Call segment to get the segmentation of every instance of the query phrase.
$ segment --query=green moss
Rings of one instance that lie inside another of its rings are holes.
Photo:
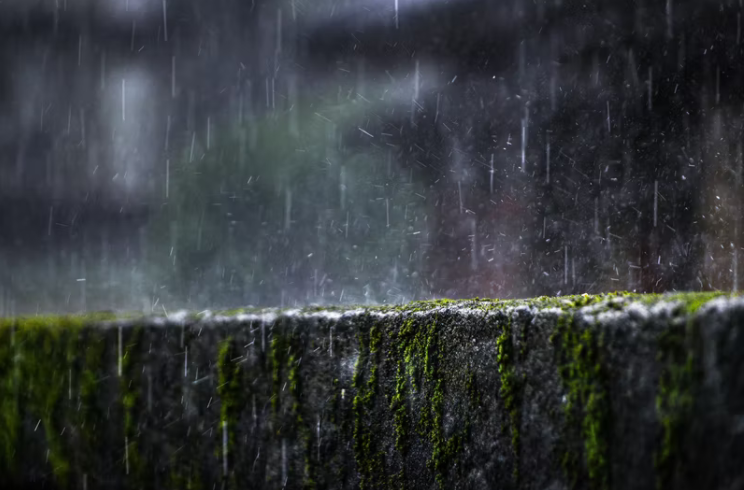
[[[468,395],[468,399],[471,407],[475,408],[480,407],[482,400],[482,396],[478,387],[477,377],[475,371],[472,370],[472,368],[468,368],[468,375],[466,385],[466,390]]]
[[[141,397],[140,388],[142,384],[142,374],[140,350],[140,345],[143,329],[138,325],[131,328],[124,328],[119,332],[123,337],[125,332],[128,333],[128,338],[122,348],[120,388],[124,421],[123,426],[125,450],[124,459],[124,468],[128,484],[135,489],[146,483],[146,460],[141,456],[139,441],[140,437],[139,420],[141,416]],[[124,338],[119,341],[124,342]]]
[[[657,472],[657,489],[668,488],[673,485],[675,477],[680,471],[684,462],[685,430],[692,418],[695,392],[701,382],[701,372],[699,348],[699,327],[694,315],[706,302],[719,295],[714,293],[704,293],[685,298],[682,313],[686,314],[688,320],[684,323],[673,323],[659,335],[658,342],[657,360],[661,366],[656,403],[657,416],[661,427],[661,441],[655,455],[655,465]]]
[[[409,445],[409,436],[410,419],[406,397],[406,388],[407,382],[405,374],[405,366],[403,360],[398,358],[395,385],[395,392],[391,401],[390,408],[393,413],[394,420],[395,442],[395,448],[400,452],[404,462],[408,453]]]
[[[20,403],[31,416],[38,417],[45,434],[49,463],[57,485],[65,489],[71,485],[70,476],[71,465],[69,441],[62,434],[69,416],[70,403],[65,404],[63,395],[70,384],[70,374],[73,368],[81,322],[79,318],[67,317],[56,319],[48,317],[34,317],[16,320],[15,328],[16,361],[19,369],[17,381],[23,388],[23,394],[19,393]]]
[[[303,406],[304,393],[303,380],[300,368],[305,351],[301,335],[295,332],[289,333],[281,329],[285,326],[281,322],[274,333],[271,344],[270,362],[272,385],[272,394],[271,401],[276,437],[294,437],[300,442],[303,449],[304,466],[303,471],[303,487],[309,489],[317,487],[318,460],[314,456],[314,442],[313,433],[309,421],[305,420],[306,411]],[[333,403],[338,406],[338,398]],[[339,385],[337,379],[333,386]]]
[[[82,331],[82,358],[83,364],[79,372],[79,404],[80,410],[75,410],[75,425],[79,428],[80,438],[78,444],[80,472],[84,474],[93,472],[101,449],[107,447],[109,441],[104,441],[98,428],[105,418],[99,397],[100,381],[104,376],[103,371],[103,364],[106,347],[105,337],[97,326],[89,326]]]
[[[198,472],[198,468],[193,464],[181,465],[177,458],[172,456],[170,465],[171,469],[169,487],[170,488],[181,490],[203,490],[205,487]]]
[[[87,362],[79,359],[79,352],[87,347],[81,340],[85,326],[108,320],[112,317],[106,314],[77,316],[39,316],[0,320],[0,452],[0,471],[11,481],[22,476],[18,473],[20,459],[48,461],[49,470],[58,488],[69,488],[73,483],[73,464],[86,465],[90,458],[85,455],[85,428],[81,428],[82,437],[74,438],[72,429],[82,420],[77,405],[72,401],[73,385],[80,382],[80,407],[85,400]],[[28,454],[29,449],[20,442],[23,419],[38,419],[37,427],[43,431],[46,448],[45,455]]]
[[[288,382],[291,395],[293,399],[291,412],[290,429],[302,441],[304,452],[304,463],[303,486],[307,489],[314,489],[317,485],[316,478],[317,468],[317,463],[313,458],[313,441],[312,430],[304,420],[302,407],[303,393],[302,378],[300,374],[301,351],[297,339],[293,342],[290,342],[291,348],[287,361]]]
[[[362,316],[358,322],[360,351],[354,374],[352,411],[342,412],[338,379],[334,382],[329,415],[331,424],[345,426],[332,437],[353,436],[354,455],[364,486],[403,486],[412,476],[404,471],[424,451],[431,450],[428,466],[440,487],[450,483],[467,439],[470,420],[457,419],[453,430],[444,422],[456,389],[458,394],[456,413],[477,413],[482,399],[473,366],[450,369],[443,340],[450,331],[433,316],[453,306],[489,310],[520,306],[560,308],[564,313],[552,337],[557,346],[559,373],[566,390],[566,421],[579,441],[565,450],[564,464],[573,481],[585,480],[594,488],[609,487],[610,415],[601,336],[596,328],[577,326],[572,320],[576,309],[603,301],[607,308],[618,309],[628,302],[678,301],[680,313],[691,314],[722,293],[705,293],[643,296],[618,293],[593,296],[545,297],[528,300],[440,300],[366,309],[400,313],[384,323]],[[37,437],[45,437],[43,449],[50,452],[46,474],[52,474],[60,488],[79,482],[80,473],[94,474],[112,453],[100,425],[105,423],[106,407],[100,391],[107,356],[106,331],[85,327],[114,319],[110,313],[74,317],[41,317],[0,320],[0,472],[7,476],[31,464],[35,470],[43,465],[45,454],[34,454],[38,448],[21,444],[23,425],[40,419]],[[661,440],[656,460],[660,488],[677,478],[684,461],[683,436],[690,417],[701,364],[695,341],[697,326],[670,327],[659,339],[660,376],[657,403]],[[296,437],[305,451],[304,484],[311,488],[319,478],[314,435],[304,403],[305,396],[301,366],[305,347],[300,336],[281,331],[272,338],[269,356],[272,416],[279,422],[271,426],[283,436]],[[150,471],[147,440],[139,435],[143,414],[141,361],[134,354],[144,351],[133,330],[129,331],[122,359],[122,375],[118,385],[122,412],[114,410],[128,443],[131,482],[135,485],[142,471]],[[528,355],[527,329],[516,337],[510,324],[498,331],[497,348],[500,398],[505,409],[515,460],[515,478],[519,477],[521,379],[516,366]],[[219,373],[220,420],[228,435],[228,452],[239,449],[236,431],[251,383],[238,361],[242,352],[231,338],[221,344],[216,366]],[[174,477],[180,487],[199,487],[199,473],[187,464]],[[388,440],[397,452],[389,461],[385,457]],[[394,438],[380,434],[380,427],[392,428]],[[236,314],[266,311],[241,309],[225,313]],[[428,316],[414,316],[414,312],[432,310]],[[221,427],[217,455],[222,456]],[[125,460],[119,449],[116,464]],[[471,410],[460,409],[466,403]]]
[[[407,376],[410,380],[413,390],[416,391],[419,380],[419,376],[418,365],[415,361],[415,356],[424,351],[426,343],[426,338],[417,328],[417,324],[414,320],[414,316],[410,316],[403,323],[397,333],[397,341],[399,356],[401,357],[405,367]]]
[[[19,390],[21,374],[19,365],[17,361],[15,327],[13,321],[2,319],[0,323],[0,467],[0,473],[11,479],[17,477],[17,469],[16,465],[18,456],[17,451],[19,434],[21,426],[21,414],[19,404]]]
[[[380,356],[379,348],[382,341],[382,332],[377,325],[370,325],[370,317],[361,322],[361,328],[357,335],[359,346],[359,355],[356,362],[353,380],[353,386],[356,392],[352,405],[352,409],[354,421],[353,434],[353,448],[358,472],[360,476],[360,488],[374,488],[384,479],[385,461],[384,452],[379,449],[376,431],[378,431],[367,418],[374,406],[377,389],[377,373]],[[365,383],[364,372],[369,372]]]
[[[610,483],[609,450],[610,446],[609,431],[610,414],[605,369],[603,365],[601,338],[594,327],[579,328],[573,320],[573,313],[560,316],[555,340],[559,360],[559,375],[566,390],[565,411],[567,430],[577,428],[580,435],[581,444],[567,446],[562,459],[562,465],[573,487],[577,484],[582,474],[586,474],[591,488],[602,490],[609,488]]]
[[[521,415],[519,404],[521,394],[522,384],[517,376],[514,355],[514,347],[512,337],[512,324],[510,316],[502,327],[501,333],[497,340],[497,360],[500,379],[500,388],[499,392],[509,419],[509,427],[511,434],[512,449],[514,458],[513,475],[515,485],[519,485],[520,438]]]
[[[230,455],[235,453],[236,447],[236,431],[240,414],[244,405],[245,399],[244,373],[237,361],[240,357],[238,353],[238,347],[233,338],[229,337],[222,342],[219,348],[217,366],[219,383],[217,387],[217,393],[220,400],[220,421],[218,433],[219,435],[216,453],[221,464],[227,463],[228,474],[223,474],[223,478],[230,487],[236,487],[235,475],[230,464]]]
[[[444,408],[444,384],[442,379],[438,379],[431,400],[431,408],[433,415],[433,419],[429,437],[432,444],[432,455],[429,463],[435,474],[435,478],[440,488],[445,488],[446,477],[451,466],[457,459],[462,450],[462,435],[458,434],[446,439],[444,432],[443,424]]]
[[[270,359],[271,363],[272,381],[272,394],[271,403],[274,416],[278,417],[281,404],[282,378],[282,370],[284,366],[284,358],[287,354],[289,350],[289,344],[285,336],[280,333],[274,335],[271,341],[271,355]]]

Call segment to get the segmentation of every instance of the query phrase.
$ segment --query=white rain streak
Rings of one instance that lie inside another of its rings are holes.
[[[285,189],[285,214],[284,227],[285,231],[290,230],[291,224],[292,202],[292,192],[290,188]]]
[[[189,158],[189,163],[193,163],[194,157],[195,139],[196,133],[194,132],[196,131],[192,132],[192,136],[191,140]]]
[[[101,62],[100,85],[100,90],[103,91],[105,90],[105,85],[106,85],[105,81],[106,65],[106,51],[104,50],[101,54]]]
[[[399,0],[394,0],[395,22],[396,29],[399,29]]]
[[[171,59],[171,97],[174,98],[176,97],[176,57],[174,54]]]
[[[527,136],[527,132],[529,120],[529,109],[526,105],[524,112],[524,116],[522,120],[521,137],[521,168],[522,172],[526,172],[526,156]]]
[[[122,348],[123,350],[122,343],[122,326],[119,326],[118,329],[118,358],[117,369],[118,377],[122,377],[122,369],[123,357]]]
[[[607,130],[608,134],[611,133],[611,120],[610,107],[610,103],[608,100],[606,103],[606,118]]]
[[[372,138],[374,138],[374,136],[372,134],[360,127],[359,126],[359,131],[368,136]]]
[[[738,261],[738,250],[735,245],[733,248],[732,267],[733,280],[732,291],[735,293],[739,291]],[[735,225],[734,236],[738,238],[738,221]]]
[[[165,193],[165,197],[166,201],[169,197],[170,177],[170,160],[166,158],[166,172]]]
[[[571,261],[571,266],[572,282],[572,286],[575,286],[576,284],[576,267],[575,258],[572,258]]]
[[[340,197],[340,206],[343,211],[345,209],[346,195],[346,188],[347,190],[346,181],[346,173],[345,166],[341,165],[340,168],[339,191]]]
[[[163,18],[164,40],[166,42],[168,42],[168,34],[167,13],[167,8],[166,1],[168,0],[163,0],[162,3]]]
[[[321,430],[320,415],[317,415],[317,427],[316,431],[317,437],[317,459],[320,460],[321,440]]]
[[[209,150],[211,146],[211,117],[207,117],[207,133],[206,146],[207,150]]]
[[[649,112],[653,110],[653,68],[649,66],[648,73],[648,99],[647,103]]]
[[[490,194],[493,194],[494,186],[494,155],[493,153],[491,154],[490,163],[489,179],[490,181]]]
[[[286,485],[288,478],[288,463],[287,458],[286,439],[282,438],[282,447],[281,451],[282,455],[282,476],[283,486],[287,486]]]
[[[121,96],[121,107],[122,121],[126,121],[126,79],[122,79]]]
[[[557,81],[556,78],[556,73],[554,68],[551,72],[550,84],[549,89],[550,94],[551,112],[555,112],[557,107],[556,88]]]
[[[414,97],[413,95],[414,101],[418,100],[419,96],[420,84],[420,63],[418,58],[415,62],[414,85]]]
[[[477,252],[477,226],[476,221],[473,217],[471,220],[471,233],[472,237],[471,242],[471,270],[476,271],[478,267]]]
[[[265,89],[266,107],[269,108],[270,106],[270,98],[269,85],[269,81],[268,77],[265,77]]]
[[[568,284],[568,246],[564,246],[564,273],[563,284],[566,285]]]
[[[85,112],[84,108],[80,108],[79,115],[80,113],[81,137],[81,144],[82,148],[86,148],[86,131],[85,116]]]
[[[389,202],[389,198],[387,198],[385,199],[386,209],[386,227],[389,228],[390,226],[390,213]]]
[[[223,464],[223,475],[226,476],[228,475],[228,421],[224,419],[222,426],[222,442]]]
[[[459,213],[462,214],[463,212],[463,198],[462,193],[461,180],[458,180],[458,189],[459,209]]]
[[[169,141],[171,126],[171,117],[169,114],[167,117],[166,129],[166,133],[164,146],[164,150],[167,152],[169,149]]]

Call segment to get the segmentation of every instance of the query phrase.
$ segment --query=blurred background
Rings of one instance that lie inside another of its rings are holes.
[[[741,285],[744,101],[742,0],[4,0],[0,2],[0,315],[101,310],[164,311],[229,307],[391,303],[439,297],[518,297],[606,291],[737,290]]]

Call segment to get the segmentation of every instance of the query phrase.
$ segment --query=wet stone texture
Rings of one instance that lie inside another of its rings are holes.
[[[169,489],[259,488],[433,488],[565,489],[744,488],[744,298],[713,294],[654,296],[613,294],[512,301],[432,301],[396,307],[176,314],[165,317],[115,317],[103,314],[78,317],[32,317],[0,321],[0,488]]]

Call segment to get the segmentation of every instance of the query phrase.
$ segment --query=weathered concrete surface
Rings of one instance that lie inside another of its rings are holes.
[[[409,488],[496,488],[503,489],[624,488],[744,489],[744,299],[712,295],[541,298],[529,301],[430,302],[395,308],[176,315],[165,318],[29,318],[3,321],[0,327],[0,488]]]

